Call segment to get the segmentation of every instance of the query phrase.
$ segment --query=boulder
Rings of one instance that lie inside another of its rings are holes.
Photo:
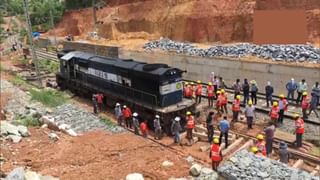
[[[28,131],[27,127],[20,125],[17,126],[18,130],[18,132],[22,135],[20,136],[26,137],[30,135],[29,131]]]
[[[39,176],[36,172],[32,171],[26,171],[24,176],[25,180],[41,180]]]
[[[174,163],[169,161],[164,161],[162,164],[163,167],[170,167],[174,165]]]
[[[8,135],[7,138],[9,139],[14,143],[19,143],[21,141],[22,137],[19,135]]]
[[[139,173],[130,173],[132,174],[128,174],[126,177],[126,180],[144,180],[143,175]]]
[[[17,127],[13,125],[6,121],[2,121],[0,122],[1,128],[1,134],[10,134],[20,136],[20,134]]]
[[[197,164],[193,164],[190,169],[190,174],[193,176],[199,176],[201,172],[202,167],[200,166],[202,165]]]
[[[201,152],[205,152],[209,150],[210,148],[210,146],[201,146],[200,149]]]
[[[192,164],[194,162],[194,158],[193,157],[189,155],[186,159],[188,163]]]
[[[59,139],[58,135],[54,133],[50,133],[49,135],[48,133],[48,137],[52,140],[55,141],[59,140]]]
[[[59,178],[57,178],[50,176],[45,176],[39,175],[40,179],[41,180],[59,180]]]
[[[23,167],[20,167],[16,168],[9,173],[5,179],[6,180],[25,180],[25,172]]]

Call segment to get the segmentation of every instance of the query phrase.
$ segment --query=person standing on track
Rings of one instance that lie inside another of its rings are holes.
[[[234,91],[234,97],[235,99],[237,95],[240,95],[241,89],[242,87],[241,86],[240,79],[236,79],[236,83],[235,81],[232,87]]]
[[[200,104],[201,103],[202,91],[202,85],[200,80],[197,81],[196,93],[195,91],[196,97],[196,103]]]
[[[221,96],[220,98],[221,94],[221,91],[217,91],[217,95],[216,108],[218,114],[221,114],[222,109],[221,102]]]
[[[194,95],[195,87],[193,82],[191,82],[190,85],[190,89],[191,99],[195,98],[194,97]]]
[[[315,82],[315,83],[312,88],[312,92],[316,94],[317,98],[317,104],[316,102],[317,106],[318,106],[320,102],[320,87],[319,82]]]
[[[221,105],[221,109],[222,113],[224,113],[228,114],[227,103],[228,103],[227,92],[226,94],[224,89],[221,89],[220,99],[218,96],[219,101]]]
[[[131,109],[125,105],[124,104],[122,111],[123,117],[125,121],[126,128],[132,128],[132,120],[131,122],[132,114]]]
[[[171,128],[171,132],[173,133],[174,137],[174,143],[180,144],[180,131],[182,131],[182,128],[180,124],[180,117],[177,116],[172,123]]]
[[[284,95],[282,94],[280,94],[279,97],[280,98],[278,103],[279,105],[279,117],[278,122],[282,124],[283,124],[284,112],[287,111],[288,105],[288,104],[287,100],[286,100]]]
[[[95,114],[99,113],[97,112],[98,106],[96,96],[96,94],[93,94],[92,96],[93,110],[94,114]]]
[[[132,120],[134,128],[134,133],[137,135],[139,135],[139,124],[138,113],[134,112],[133,115]]]
[[[193,117],[191,112],[189,110],[186,114],[187,118],[186,116],[187,125],[186,123],[187,134],[187,138],[189,142],[189,145],[192,145],[193,143],[193,129],[195,128],[195,124],[194,117]]]
[[[238,118],[240,110],[240,106],[241,102],[240,103],[241,96],[239,95],[238,94],[233,102],[232,107],[233,114],[233,118],[232,120],[233,122],[237,122],[238,120]]]
[[[122,114],[123,116],[121,106],[119,103],[116,103],[115,110],[114,108],[116,119],[117,117],[118,125],[121,126],[122,126]]]
[[[251,83],[251,91],[250,89],[251,95],[251,99],[254,105],[258,104],[257,103],[257,96],[258,88],[257,84],[255,80],[253,80],[249,83]]]
[[[230,127],[229,121],[227,120],[227,116],[224,116],[222,120],[220,121],[219,126],[220,133],[219,142],[220,142],[219,145],[221,145],[222,139],[223,135],[224,136],[225,142],[225,148],[229,147],[228,146],[228,134]]]
[[[279,147],[279,152],[280,162],[285,163],[283,164],[288,164],[290,156],[288,150],[287,144],[283,141],[281,141]]]
[[[96,97],[99,109],[99,112],[102,112],[103,108],[103,99],[104,97],[102,93],[98,93],[97,95],[96,93]]]
[[[159,115],[155,115],[154,123],[155,135],[154,139],[156,139],[160,140],[162,135],[162,130],[160,121],[160,117]]]
[[[268,80],[266,87],[265,86],[266,101],[266,105],[269,109],[269,104],[272,104],[272,98],[274,90],[275,89],[271,86],[271,82],[269,81]]]
[[[298,86],[297,85],[297,84],[293,78],[292,77],[291,81],[286,84],[286,88],[288,92],[287,96],[287,100],[293,102],[294,100],[294,93],[296,90]]]
[[[215,98],[214,98],[216,101],[217,97],[217,92],[220,85],[219,78],[218,80],[217,76],[214,76],[214,81],[212,82],[213,84],[215,93],[213,94],[215,94]]]
[[[278,102],[274,101],[273,104],[273,105],[269,113],[270,119],[271,117],[271,123],[272,121],[275,125],[276,126],[277,126],[279,117],[279,109]]]
[[[219,141],[219,139],[218,138],[214,138],[213,143],[211,146],[210,151],[209,157],[211,158],[212,162],[212,169],[216,171],[218,167],[220,162],[221,162],[223,157],[222,156],[222,152],[220,148]]]
[[[256,117],[255,110],[255,105],[254,107],[251,100],[249,100],[248,104],[245,109],[245,115],[247,122],[248,130],[250,129],[254,129],[252,127],[254,117]]]
[[[191,99],[192,98],[192,94],[191,85],[187,82],[186,81],[184,88],[184,94],[185,98]]]
[[[208,142],[211,143],[212,143],[213,139],[214,132],[213,121],[214,112],[212,111],[210,112],[209,113],[207,117],[206,122],[206,123],[208,138]]]
[[[266,139],[266,153],[268,157],[269,157],[272,152],[273,142],[274,134],[276,130],[275,125],[274,126],[273,122],[269,122],[268,125],[269,126],[265,128],[264,131]]]
[[[299,147],[297,148],[302,147],[302,137],[304,133],[304,121],[301,117],[300,119],[300,116],[297,114],[294,115],[295,120],[296,134],[296,146]]]
[[[309,102],[310,100],[308,96],[308,93],[307,92],[303,92],[303,94],[301,106],[303,115],[303,119],[305,120],[309,118],[308,117],[307,110],[308,110],[310,106],[310,102]]]
[[[207,92],[208,104],[209,107],[213,107],[214,92],[215,91],[214,86],[213,87],[211,82],[208,82]]]
[[[140,127],[141,133],[144,138],[147,138],[148,134],[148,128],[145,120],[141,122]]]
[[[301,82],[300,81],[297,87],[297,91],[298,95],[296,100],[296,104],[300,104],[302,100],[302,96],[303,92],[307,92],[308,87],[306,81],[305,83],[305,79],[302,79]]]
[[[315,93],[313,91],[311,94],[311,98],[309,111],[308,115],[309,117],[312,111],[315,113],[315,114],[318,119],[319,117],[319,115],[317,111],[317,104],[318,106],[317,101],[318,103],[317,98],[317,97]]]
[[[244,79],[244,82],[242,86],[244,100],[243,98],[243,105],[246,105],[249,100],[250,85],[249,84],[247,79]]]

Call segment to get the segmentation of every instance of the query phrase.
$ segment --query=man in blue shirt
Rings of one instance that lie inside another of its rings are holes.
[[[227,116],[224,116],[222,120],[220,121],[219,125],[220,135],[219,139],[219,143],[221,146],[222,138],[224,135],[225,143],[225,148],[229,147],[228,146],[228,132],[230,128],[230,125],[228,119],[227,121]]]
[[[294,93],[297,88],[298,88],[297,84],[292,77],[291,81],[286,84],[286,88],[288,92],[287,97],[288,102],[291,98],[291,101],[294,101]],[[289,100],[290,95],[291,97]]]

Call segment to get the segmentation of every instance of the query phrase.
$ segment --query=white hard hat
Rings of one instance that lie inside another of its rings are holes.
[[[126,108],[128,106],[124,105],[123,108]]]
[[[138,113],[134,112],[133,115],[135,117],[139,116],[138,115]]]
[[[116,103],[116,106],[120,106],[120,103]]]
[[[155,118],[160,118],[160,116],[159,115],[155,115]]]
[[[176,116],[174,120],[176,121],[180,121],[180,117],[177,116],[177,118]]]

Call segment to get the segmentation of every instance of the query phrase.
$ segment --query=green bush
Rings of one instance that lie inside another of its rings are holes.
[[[55,107],[64,104],[67,100],[67,96],[62,92],[50,89],[45,89],[39,90],[31,89],[30,91],[32,99],[40,102],[46,106],[51,107]]]
[[[16,120],[16,124],[19,125],[28,126],[26,127],[35,126],[41,126],[41,123],[38,118],[37,118],[30,116],[25,116],[27,117],[23,116],[25,117],[18,117]]]
[[[40,69],[41,68],[42,68],[52,73],[55,73],[59,71],[59,68],[60,66],[58,62],[53,61],[45,59],[41,60],[39,60]]]
[[[14,85],[19,86],[24,85],[22,84],[26,84],[26,81],[20,76],[16,75],[12,78],[14,79],[11,79],[11,81]]]
[[[109,119],[104,117],[100,117],[100,120],[104,123],[109,127],[115,127],[116,125],[114,122]]]

